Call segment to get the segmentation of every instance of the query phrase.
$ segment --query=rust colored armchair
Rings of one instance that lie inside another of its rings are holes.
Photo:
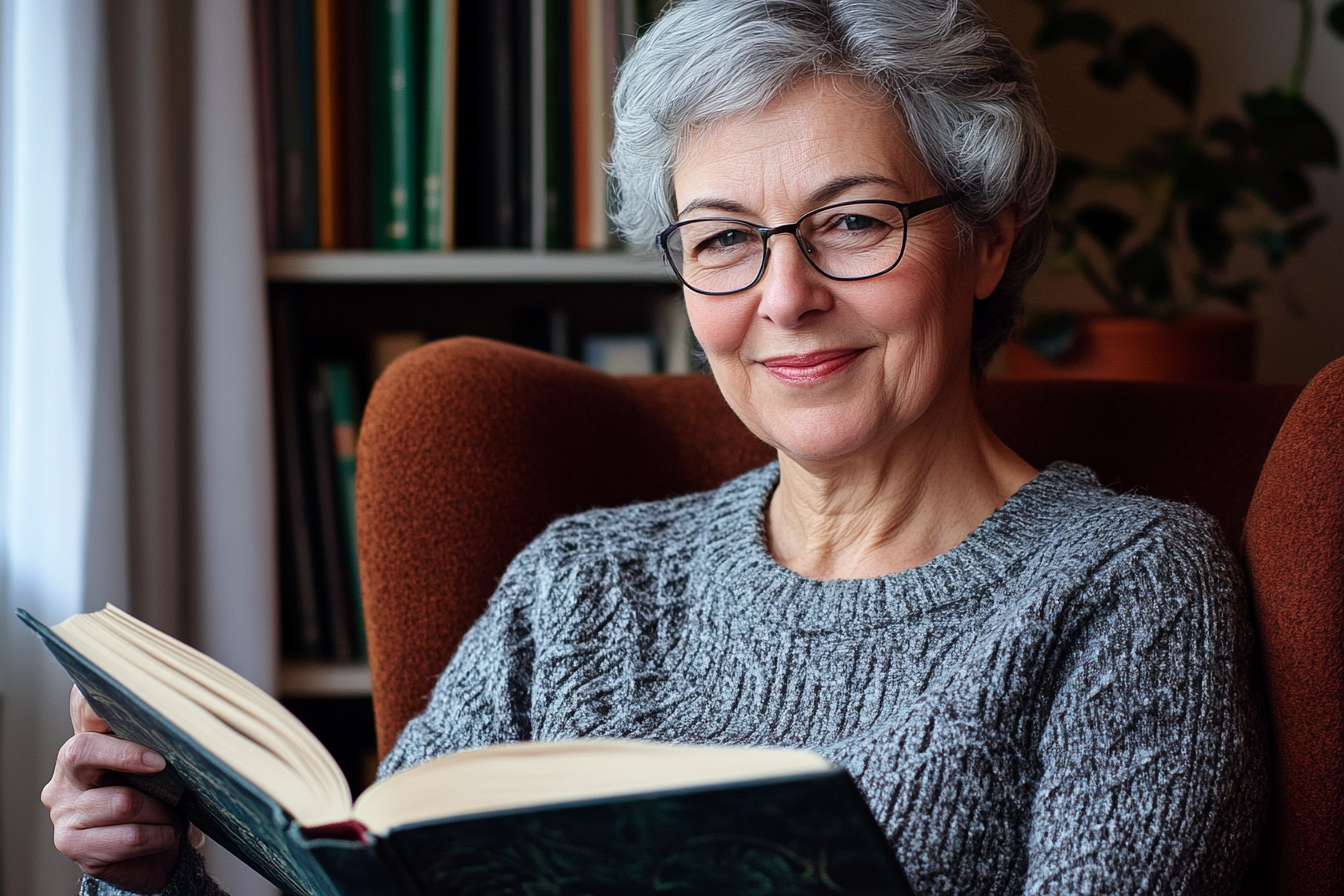
[[[368,404],[360,438],[358,487],[359,545],[380,753],[386,753],[403,725],[426,704],[432,686],[466,629],[477,618],[509,560],[553,518],[573,511],[708,489],[774,456],[738,422],[707,376],[615,378],[555,357],[478,339],[462,338],[429,345],[396,362],[379,381]],[[1304,391],[1284,386],[988,381],[981,404],[998,434],[1037,467],[1062,458],[1090,466],[1106,484],[1199,504],[1219,518],[1230,544],[1242,546],[1251,586],[1274,745],[1272,811],[1265,847],[1244,893],[1344,893],[1344,359],[1323,371]]]

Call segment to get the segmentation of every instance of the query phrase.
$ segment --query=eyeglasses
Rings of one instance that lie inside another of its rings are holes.
[[[893,269],[904,255],[908,220],[951,203],[951,197],[942,195],[910,203],[882,200],[853,201],[834,204],[807,213],[795,223],[771,228],[732,218],[701,218],[674,223],[659,234],[657,241],[667,263],[686,287],[705,295],[726,295],[750,289],[762,279],[769,260],[769,239],[778,234],[792,234],[810,265],[830,280],[851,281],[877,277]]]

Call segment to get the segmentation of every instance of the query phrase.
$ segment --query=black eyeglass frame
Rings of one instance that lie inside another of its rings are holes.
[[[792,234],[804,257],[816,271],[831,280],[849,282],[871,279],[886,274],[895,268],[903,258],[908,241],[908,225],[910,220],[926,212],[949,205],[955,198],[949,194],[935,196],[909,203],[890,200],[849,200],[824,206],[810,211],[791,224],[769,227],[734,218],[722,217],[699,218],[675,222],[658,234],[656,241],[665,262],[683,285],[695,292],[709,296],[733,295],[750,289],[759,283],[764,275],[770,255],[769,239],[778,234]],[[901,248],[895,260],[886,268],[875,273],[856,277],[842,277],[833,275],[820,268],[812,257],[812,250],[797,231],[804,221],[822,212],[849,205],[877,205],[893,206],[901,212],[903,225]],[[739,224],[751,229],[760,237],[762,244],[761,266],[752,282],[737,289],[720,292],[713,292],[697,288],[686,280],[674,262],[668,240],[673,233],[685,225],[707,222],[718,222]]]

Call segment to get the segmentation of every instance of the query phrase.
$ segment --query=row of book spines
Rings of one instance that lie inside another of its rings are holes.
[[[457,0],[424,0],[425,8],[413,0],[380,0],[366,7],[361,0],[254,0],[254,28],[256,40],[267,244],[274,247],[330,249],[373,245],[378,248],[451,248],[453,243],[451,205],[453,150],[452,132],[455,67],[451,58]],[[427,65],[425,118],[431,125],[419,132],[421,61]],[[422,47],[418,36],[428,33],[427,45]]]
[[[268,245],[289,248],[452,249],[456,243],[454,206],[458,48],[457,0],[378,0],[369,8],[353,0],[255,0]],[[531,91],[545,95],[543,121],[533,118],[531,192],[535,198],[525,242],[535,248],[609,249],[612,239],[606,212],[605,150],[610,141],[609,103],[616,66],[642,22],[650,21],[662,3],[641,0],[529,0]],[[372,120],[372,141],[362,139],[361,126]],[[372,70],[371,86],[361,75]]]
[[[287,640],[292,653],[307,659],[325,659],[347,662],[367,657],[357,554],[354,492],[357,415],[352,366],[342,363],[320,363],[307,390],[308,458],[296,458],[284,472],[291,479],[289,512],[294,534],[292,544],[296,592],[290,618],[294,629]],[[290,451],[303,451],[302,440],[295,438]],[[307,490],[297,480],[308,479]]]

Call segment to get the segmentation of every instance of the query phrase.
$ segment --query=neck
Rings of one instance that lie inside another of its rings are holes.
[[[766,521],[771,553],[778,562],[800,574],[817,579],[875,578],[919,566],[959,544],[1037,472],[994,435],[979,412],[968,384],[957,397],[933,407],[881,449],[836,461],[810,461],[780,453],[780,482],[767,510]]]

